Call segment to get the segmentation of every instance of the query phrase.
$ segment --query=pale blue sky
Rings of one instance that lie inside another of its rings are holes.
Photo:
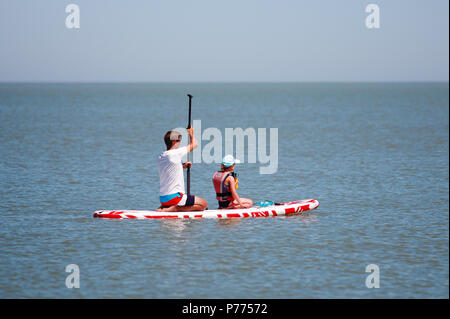
[[[256,81],[449,81],[449,0],[387,0],[379,1],[343,0],[144,0],[124,1],[108,0],[0,0],[0,82],[111,82]],[[379,4],[381,20],[381,29],[367,29],[365,25],[365,7],[371,3]],[[81,12],[81,29],[67,29],[65,7],[71,3],[79,4]]]

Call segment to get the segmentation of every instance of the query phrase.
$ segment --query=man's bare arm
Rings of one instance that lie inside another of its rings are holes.
[[[191,141],[189,145],[187,145],[187,152],[192,152],[198,145],[198,143],[194,136],[193,130],[192,126],[191,128],[187,129],[187,131],[190,137]]]

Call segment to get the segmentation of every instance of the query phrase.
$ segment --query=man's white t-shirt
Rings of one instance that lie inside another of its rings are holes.
[[[184,194],[185,193],[184,180],[183,168],[182,163],[182,157],[187,154],[187,147],[179,147],[181,148],[166,151],[160,154],[158,158],[159,173],[160,179],[160,196],[171,195],[180,192]]]

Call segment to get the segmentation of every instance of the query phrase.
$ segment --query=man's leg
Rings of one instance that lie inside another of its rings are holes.
[[[158,212],[173,212],[194,211],[202,211],[206,209],[207,207],[207,201],[197,196],[190,195],[190,196],[185,199],[183,197],[184,206],[173,205],[169,206],[162,206],[157,209]],[[184,195],[182,196],[186,196],[188,195]]]
[[[176,211],[182,211],[180,212],[187,211],[202,211],[206,209],[207,207],[207,201],[197,196],[193,196],[194,198],[194,202],[192,203],[190,203],[188,199],[185,203],[189,205],[181,206],[176,206]]]
[[[185,195],[181,196],[181,195],[182,194],[178,193],[177,194],[169,195],[163,197],[164,202],[161,202],[161,206],[155,211],[162,212],[175,212],[177,207],[178,203],[180,203]],[[185,199],[186,202],[186,196],[184,199]],[[169,199],[169,200],[166,199],[170,198]]]
[[[178,205],[177,207],[177,205],[173,205],[171,206],[161,206],[155,211],[160,212],[176,212],[177,210]]]

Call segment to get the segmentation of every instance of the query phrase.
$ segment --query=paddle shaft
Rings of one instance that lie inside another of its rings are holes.
[[[193,96],[189,94],[187,94],[189,98],[189,104],[188,123],[188,129],[191,128],[191,101]],[[190,168],[188,165],[187,170],[187,194],[190,195]],[[190,152],[188,152],[187,155],[187,162],[189,162],[190,158]],[[191,142],[191,138],[189,134],[189,145]]]

